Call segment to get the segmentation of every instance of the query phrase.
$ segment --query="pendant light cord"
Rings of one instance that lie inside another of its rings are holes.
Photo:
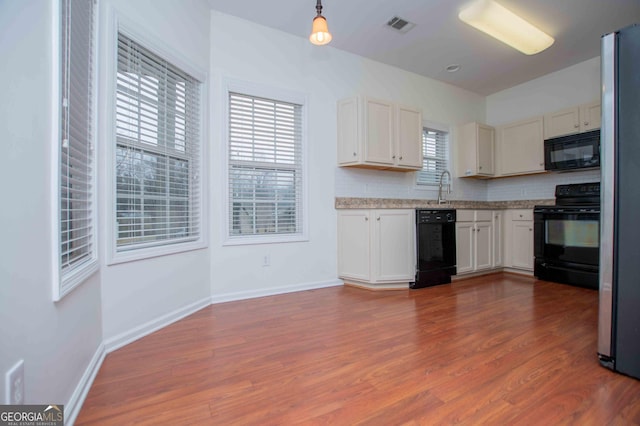
[[[317,0],[316,11],[317,9],[317,16],[321,16],[322,8],[321,0]]]

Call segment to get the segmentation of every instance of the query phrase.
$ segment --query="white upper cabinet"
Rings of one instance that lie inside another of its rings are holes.
[[[544,138],[548,139],[593,130],[600,128],[601,116],[601,109],[599,100],[591,103],[565,109],[544,115]]]
[[[395,111],[393,104],[384,101],[371,99],[365,99],[364,141],[367,142],[363,145],[364,161],[368,163],[386,165],[393,164],[394,157]]]
[[[580,108],[580,112],[582,131],[588,131],[598,129],[601,127],[601,106],[600,101],[596,101],[588,104],[582,105]]]
[[[404,167],[408,167],[412,169],[421,169],[423,161],[422,126],[422,113],[417,109],[401,105],[397,105],[397,130],[396,145],[397,165]]]
[[[464,125],[459,128],[458,140],[457,173],[457,177],[492,177],[495,172],[494,167],[495,149],[495,132],[494,128],[477,122],[472,122]]]
[[[499,175],[515,175],[545,172],[544,158],[543,117],[541,116],[501,126],[497,128],[498,136],[498,151]]]
[[[353,97],[338,101],[338,115],[337,119],[338,135],[338,164],[343,167],[356,167],[408,171],[420,170],[422,166],[422,115],[419,109],[405,106],[382,100],[365,97]]]

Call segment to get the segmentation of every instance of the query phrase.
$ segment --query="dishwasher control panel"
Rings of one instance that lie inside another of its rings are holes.
[[[416,224],[427,223],[448,223],[456,221],[456,211],[453,209],[416,209]]]

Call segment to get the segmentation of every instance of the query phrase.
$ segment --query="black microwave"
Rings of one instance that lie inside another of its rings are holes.
[[[544,140],[545,170],[552,171],[566,171],[578,169],[584,169],[600,167],[600,129],[592,131]]]

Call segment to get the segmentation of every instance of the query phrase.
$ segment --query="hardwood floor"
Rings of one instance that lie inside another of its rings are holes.
[[[213,305],[107,356],[76,421],[77,425],[176,424],[255,425],[321,424],[351,425],[520,424],[640,425],[640,381],[608,371],[597,362],[597,292],[508,274],[497,274],[426,289],[376,292],[347,287],[336,287]]]

